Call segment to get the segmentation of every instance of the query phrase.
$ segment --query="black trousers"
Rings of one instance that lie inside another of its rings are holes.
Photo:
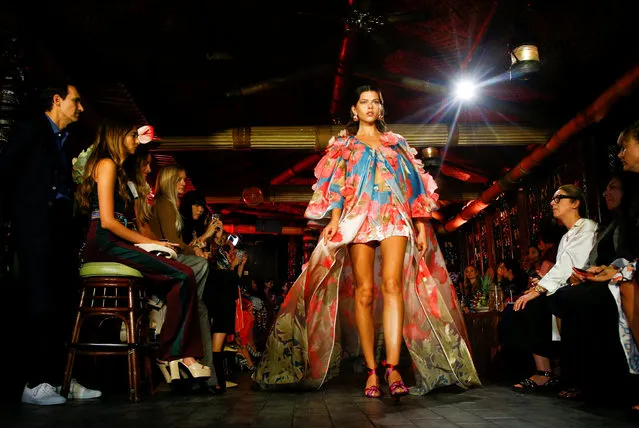
[[[31,387],[44,382],[60,386],[63,377],[66,358],[66,343],[71,334],[72,322],[78,301],[77,288],[78,265],[77,250],[77,231],[72,214],[72,202],[65,199],[55,201],[48,211],[41,214],[48,216],[48,227],[38,231],[30,230],[26,227],[14,231],[18,264],[20,298],[23,302],[23,321],[21,325],[21,336],[27,362],[22,366],[27,368],[23,381]]]
[[[549,358],[552,356],[552,301],[555,297],[542,295],[526,303],[526,308],[513,313],[513,317],[512,321],[514,334],[512,339],[517,349],[520,351]]]
[[[616,401],[621,397],[628,398],[631,380],[626,359],[619,337],[618,325],[619,317],[617,307],[607,284],[587,282],[577,286],[563,288],[555,293],[553,311],[561,320],[561,358],[562,380],[569,387],[577,387],[590,396],[610,398]]]

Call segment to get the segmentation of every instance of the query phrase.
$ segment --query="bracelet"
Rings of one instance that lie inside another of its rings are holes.
[[[534,291],[538,292],[539,294],[543,294],[547,293],[547,290],[541,286],[539,285],[535,285],[534,287]]]

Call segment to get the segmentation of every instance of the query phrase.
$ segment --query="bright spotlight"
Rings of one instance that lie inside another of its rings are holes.
[[[458,82],[455,89],[455,95],[458,100],[465,101],[470,100],[475,97],[476,93],[476,85],[471,81],[467,80],[463,80]]]

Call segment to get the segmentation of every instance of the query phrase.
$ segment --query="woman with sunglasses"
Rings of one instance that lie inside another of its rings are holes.
[[[520,348],[532,352],[537,370],[534,375],[513,386],[513,390],[520,392],[529,392],[539,390],[548,390],[558,385],[558,379],[553,376],[549,358],[551,354],[553,322],[551,307],[551,299],[555,292],[567,284],[573,272],[573,268],[583,268],[586,264],[591,250],[595,242],[597,225],[594,221],[584,218],[586,213],[585,199],[582,191],[575,185],[570,184],[560,186],[551,200],[553,216],[568,229],[560,241],[555,265],[540,279],[532,282],[533,286],[515,302],[514,309],[517,313],[516,320]]]

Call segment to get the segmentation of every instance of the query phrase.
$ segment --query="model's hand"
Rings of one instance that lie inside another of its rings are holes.
[[[416,245],[419,252],[419,258],[422,259],[428,247],[425,230],[419,230],[416,239]]]
[[[527,303],[528,302],[540,296],[540,295],[541,294],[536,291],[532,290],[527,290],[527,292],[516,301],[514,305],[514,310],[517,311],[524,309]]]
[[[322,237],[325,241],[326,242],[330,241],[336,233],[338,229],[338,221],[332,220],[331,220],[329,224],[326,226],[322,232]]]

